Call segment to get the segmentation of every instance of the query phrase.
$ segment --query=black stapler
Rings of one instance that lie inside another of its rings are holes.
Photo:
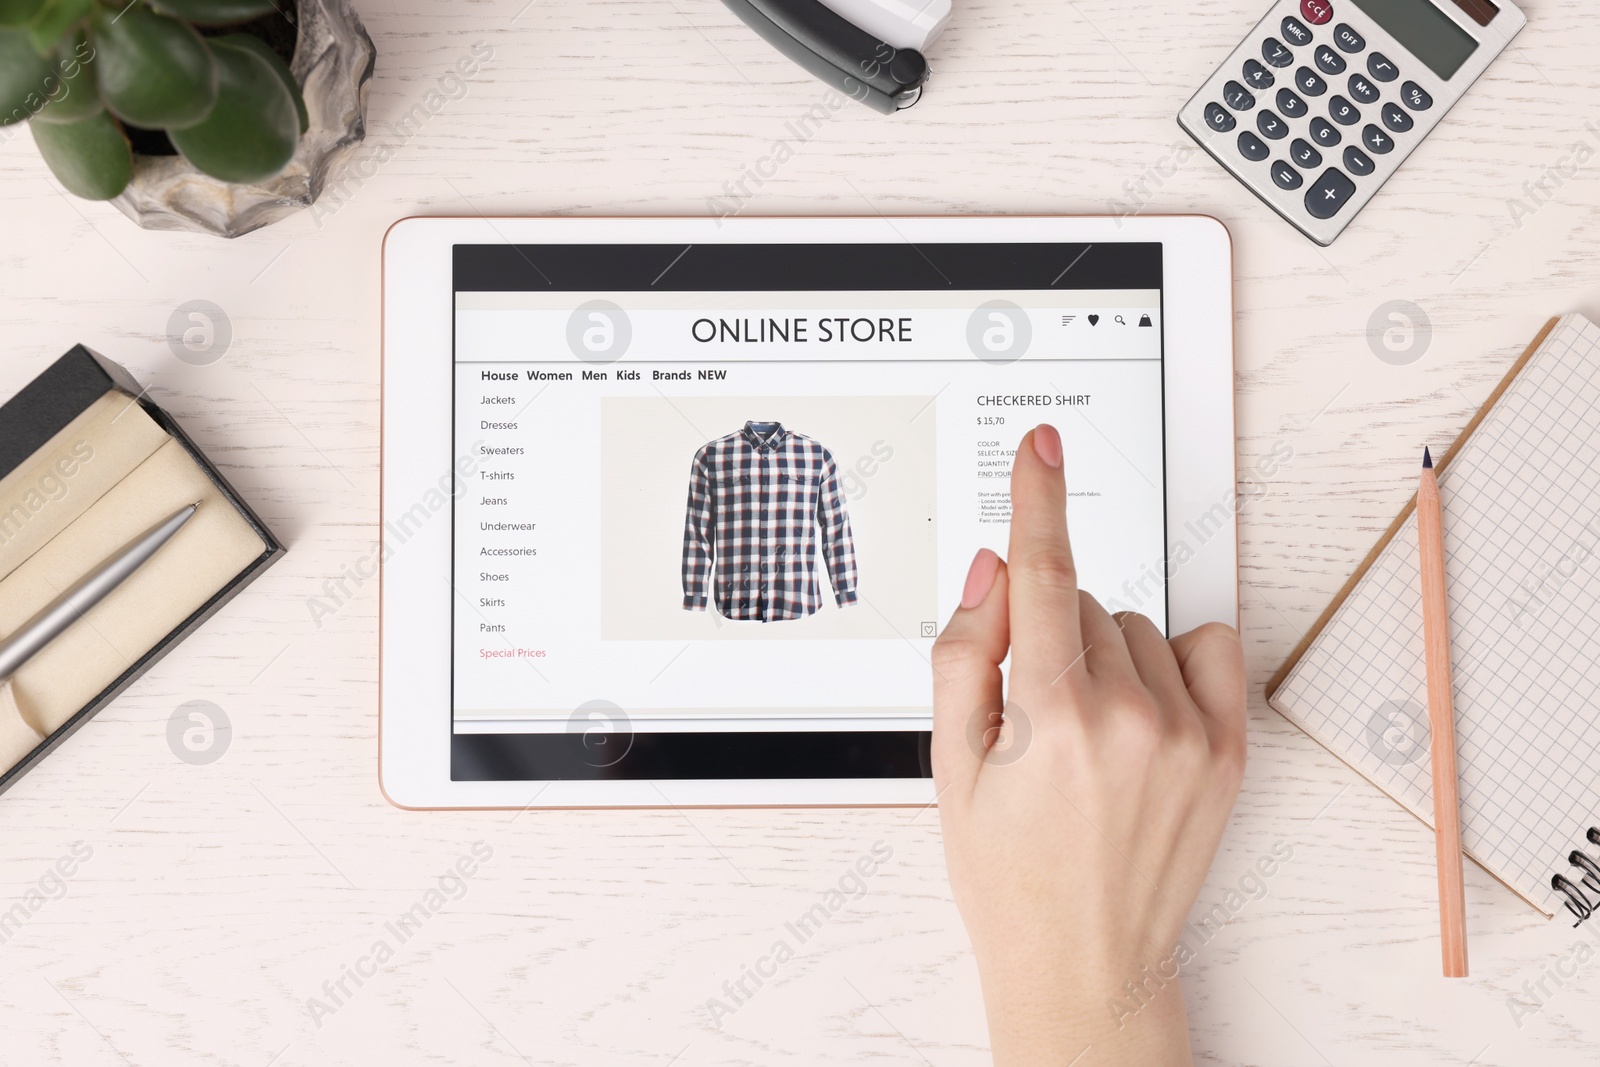
[[[840,90],[845,95],[887,115],[917,103],[928,75],[927,61],[919,50],[894,46],[869,33],[819,0],[723,0],[726,6],[772,46],[824,82]]]

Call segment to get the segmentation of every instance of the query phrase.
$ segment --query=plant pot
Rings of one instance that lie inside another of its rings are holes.
[[[195,231],[230,238],[252,232],[311,205],[322,192],[329,173],[363,141],[366,130],[367,97],[375,63],[375,47],[349,0],[298,0],[298,33],[291,69],[301,86],[310,124],[288,166],[275,177],[262,183],[236,185],[202,174],[180,155],[134,155],[133,177],[125,191],[112,201],[122,212],[146,229]]]

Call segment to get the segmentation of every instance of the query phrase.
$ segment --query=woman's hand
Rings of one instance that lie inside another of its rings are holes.
[[[1174,949],[1212,860],[1242,778],[1245,759],[1245,684],[1241,645],[1233,629],[1214,623],[1167,641],[1148,619],[1132,612],[1113,617],[1078,587],[1068,537],[1061,437],[1047,424],[1026,435],[1017,450],[1011,484],[1012,512],[1008,563],[986,549],[974,558],[959,608],[935,644],[933,767],[952,889],[974,946],[981,973],[995,1063],[1005,1065],[1189,1064],[1185,1008],[1177,981],[1148,978],[1159,968],[1171,976]],[[1129,982],[1144,990],[1141,1010],[1127,1011]],[[1003,694],[1000,664],[1010,652],[1009,691]]]

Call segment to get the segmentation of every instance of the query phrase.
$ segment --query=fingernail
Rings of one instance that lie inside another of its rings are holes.
[[[964,586],[961,602],[961,606],[966,609],[976,608],[983,603],[994,583],[1000,561],[998,555],[987,548],[978,550],[971,564]]]
[[[1033,441],[1034,449],[1039,458],[1052,468],[1061,468],[1063,455],[1061,440],[1058,431],[1050,424],[1040,424],[1033,432]]]

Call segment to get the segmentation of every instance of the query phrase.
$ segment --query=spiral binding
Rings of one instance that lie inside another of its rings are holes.
[[[1576,927],[1600,912],[1600,861],[1580,850],[1573,850],[1568,857],[1568,863],[1581,875],[1576,883],[1565,874],[1556,874],[1551,881],[1552,888],[1564,895],[1566,907],[1577,917]],[[1600,846],[1600,827],[1591,827],[1586,835],[1589,842]],[[1594,901],[1590,899],[1589,893],[1594,895]]]

